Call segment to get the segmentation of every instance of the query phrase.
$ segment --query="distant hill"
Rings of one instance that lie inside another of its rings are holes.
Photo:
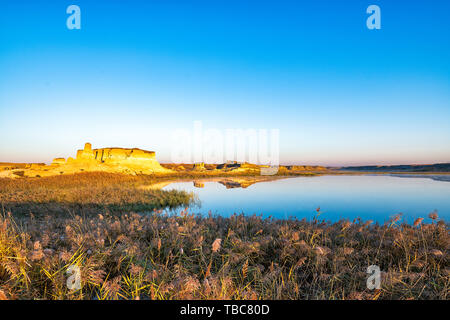
[[[0,171],[5,170],[9,170],[25,168],[31,166],[31,163],[18,163],[4,162],[0,162]],[[36,164],[44,166],[46,164],[42,163],[38,163]]]
[[[419,165],[394,165],[372,166],[354,166],[334,168],[338,170],[349,171],[366,171],[371,172],[369,171],[378,172],[450,172],[450,163],[439,163],[441,164]]]

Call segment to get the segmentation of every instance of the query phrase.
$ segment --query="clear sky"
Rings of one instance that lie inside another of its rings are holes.
[[[450,162],[450,1],[395,0],[383,1],[362,0],[260,1],[231,0],[89,1],[39,1],[1,0],[0,8],[0,161],[47,162],[58,156],[71,157],[87,140],[95,147],[137,147],[155,151],[160,162],[170,161],[170,141],[172,132],[178,128],[192,130],[194,121],[201,120],[204,128],[231,129],[280,129],[280,163],[301,163],[327,165],[394,164]],[[381,7],[381,30],[368,30],[366,9],[371,3]],[[66,7],[76,3],[81,9],[81,30],[68,30]]]

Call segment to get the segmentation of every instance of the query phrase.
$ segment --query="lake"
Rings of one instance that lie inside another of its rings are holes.
[[[373,220],[381,223],[398,213],[402,213],[407,222],[412,223],[417,217],[422,217],[429,223],[428,214],[436,209],[440,218],[448,222],[450,217],[450,182],[435,180],[428,177],[420,177],[410,176],[400,177],[385,175],[329,175],[330,176],[295,177],[255,183],[245,188],[233,187],[228,188],[224,185],[215,181],[201,181],[202,187],[195,187],[193,181],[170,183],[162,188],[167,190],[176,189],[195,193],[201,202],[201,206],[193,205],[190,211],[196,213],[207,215],[210,210],[212,214],[226,216],[243,213],[247,215],[260,214],[264,217],[270,216],[282,219],[287,219],[291,217],[312,219],[316,213],[316,209],[320,207],[321,214],[319,218],[329,221],[337,221],[341,219],[353,219],[359,217],[365,220]]]

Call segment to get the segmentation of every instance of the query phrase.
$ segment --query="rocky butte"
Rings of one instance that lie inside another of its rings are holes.
[[[70,174],[82,172],[90,172],[97,171],[115,173],[122,173],[135,175],[141,174],[170,173],[174,171],[161,166],[155,157],[155,152],[143,150],[136,148],[129,149],[125,148],[110,148],[92,149],[91,143],[86,143],[83,149],[77,151],[76,158],[69,157],[67,161],[63,158],[55,158],[51,165],[31,164],[19,171],[13,171],[12,174],[21,176],[32,177],[40,177],[57,175],[62,174]]]

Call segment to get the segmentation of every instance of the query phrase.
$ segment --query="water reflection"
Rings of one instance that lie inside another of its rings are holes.
[[[290,217],[305,218],[311,219],[316,213],[316,208],[321,207],[321,218],[326,220],[335,221],[342,219],[352,219],[360,217],[366,220],[370,219],[383,222],[398,213],[403,213],[404,218],[409,222],[418,217],[426,217],[432,210],[437,210],[440,217],[447,221],[450,216],[450,183],[443,181],[413,177],[403,178],[385,175],[364,175],[344,176],[335,176],[297,177],[267,181],[259,177],[253,178],[225,178],[187,180],[179,182],[171,182],[162,188],[167,189],[178,189],[196,193],[201,203],[201,207],[190,208],[196,213],[206,214],[210,211],[214,214],[228,216],[234,213],[255,214],[261,214],[265,217],[271,216],[286,219]]]

